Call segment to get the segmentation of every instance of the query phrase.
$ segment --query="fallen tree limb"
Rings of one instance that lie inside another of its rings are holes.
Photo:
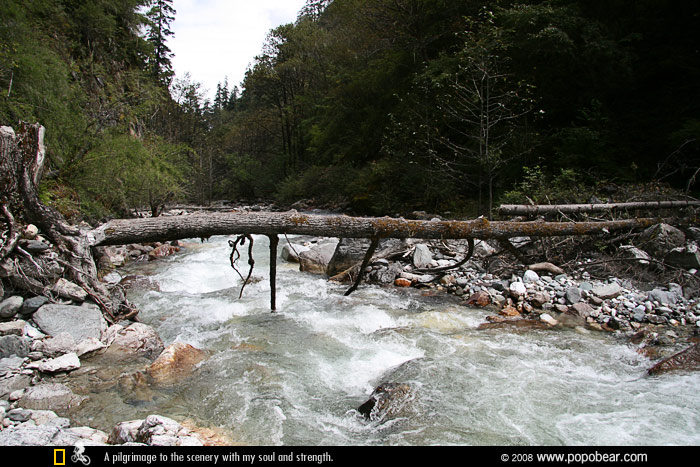
[[[311,215],[292,211],[284,213],[254,212],[237,212],[198,214],[178,216],[122,220],[112,220],[88,233],[91,246],[113,245],[207,237],[215,235],[250,234],[277,235],[282,234],[294,234],[333,237],[360,238],[402,238],[443,239],[504,239],[521,236],[557,236],[605,234],[615,231],[645,228],[664,221],[663,219],[641,218],[599,222],[535,222],[489,221],[483,218],[467,221],[432,221],[408,220],[401,218],[366,218],[332,215]]]
[[[584,204],[539,205],[501,205],[498,212],[505,215],[540,215],[562,213],[605,212],[615,210],[664,209],[696,206],[700,206],[700,201],[694,200],[683,200],[681,201],[659,201],[616,203]]]

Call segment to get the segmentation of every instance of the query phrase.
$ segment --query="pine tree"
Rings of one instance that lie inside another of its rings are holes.
[[[167,44],[167,40],[174,35],[170,25],[174,20],[176,11],[172,6],[172,0],[151,0],[150,5],[151,7],[147,14],[149,31],[147,37],[153,48],[150,63],[151,72],[154,77],[166,84],[170,83],[174,74],[171,61],[173,54]]]

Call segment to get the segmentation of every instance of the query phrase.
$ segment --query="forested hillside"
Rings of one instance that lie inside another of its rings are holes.
[[[202,86],[186,78],[174,80],[167,41],[175,14],[171,0],[0,0],[0,124],[14,126],[21,120],[41,122],[46,128],[51,171],[43,176],[43,197],[66,213],[96,217],[128,215],[134,207],[148,207],[155,213],[164,202],[183,200],[205,203],[214,199],[268,199],[289,204],[304,198],[358,213],[380,215],[424,210],[474,215],[488,213],[500,200],[528,196],[539,202],[588,201],[579,197],[606,196],[605,186],[658,181],[693,192],[700,158],[700,9],[694,1],[627,0],[473,1],[454,0],[309,0],[296,22],[272,30],[241,84],[220,83],[213,103],[205,100]]]

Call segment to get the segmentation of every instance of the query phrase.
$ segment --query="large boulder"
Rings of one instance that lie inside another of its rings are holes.
[[[364,239],[342,238],[337,245],[333,255],[327,267],[327,275],[333,276],[350,268],[363,260],[364,256],[370,245],[370,239]]]
[[[640,236],[640,245],[643,249],[654,257],[662,258],[673,249],[685,245],[686,239],[685,234],[680,230],[668,224],[660,223],[646,229]]]
[[[76,342],[80,342],[91,337],[100,338],[107,325],[101,311],[95,306],[77,306],[67,305],[47,304],[38,309],[33,315],[32,318],[41,331],[51,336],[56,336],[63,332],[70,334]]]
[[[306,251],[299,253],[300,271],[323,275],[326,274],[328,266],[335,252],[338,240],[334,241],[329,241],[320,243]]]

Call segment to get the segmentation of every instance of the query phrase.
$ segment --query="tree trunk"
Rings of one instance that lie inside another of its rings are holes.
[[[91,246],[99,246],[208,237],[213,235],[256,234],[272,235],[291,234],[348,238],[402,238],[445,239],[503,239],[520,236],[549,236],[592,235],[621,230],[645,228],[660,222],[660,219],[643,218],[602,222],[531,222],[489,221],[483,218],[467,221],[432,221],[408,220],[401,218],[366,218],[332,215],[310,215],[292,211],[284,213],[250,212],[239,212],[204,213],[182,216],[120,220],[113,220],[89,232]]]
[[[65,269],[66,278],[84,289],[90,297],[103,311],[105,318],[113,322],[117,320],[119,315],[128,315],[135,311],[120,291],[111,291],[98,279],[96,266],[92,254],[89,233],[91,229],[81,228],[70,225],[58,211],[43,204],[38,198],[37,187],[43,168],[45,152],[43,143],[44,129],[40,124],[22,124],[16,136],[5,126],[0,134],[1,141],[0,164],[3,168],[3,189],[9,186],[16,189],[17,199],[14,203],[3,195],[3,212],[10,206],[15,209],[22,209],[27,222],[35,224],[57,249],[60,255],[59,262]],[[50,285],[34,281],[26,287],[34,293],[40,293],[43,288]]]
[[[500,205],[499,212],[504,215],[538,215],[562,213],[602,212],[614,210],[662,209],[687,207],[694,206],[700,206],[700,201],[694,200],[684,200],[682,201],[658,201],[640,202],[597,204],[575,204],[553,205]]]

